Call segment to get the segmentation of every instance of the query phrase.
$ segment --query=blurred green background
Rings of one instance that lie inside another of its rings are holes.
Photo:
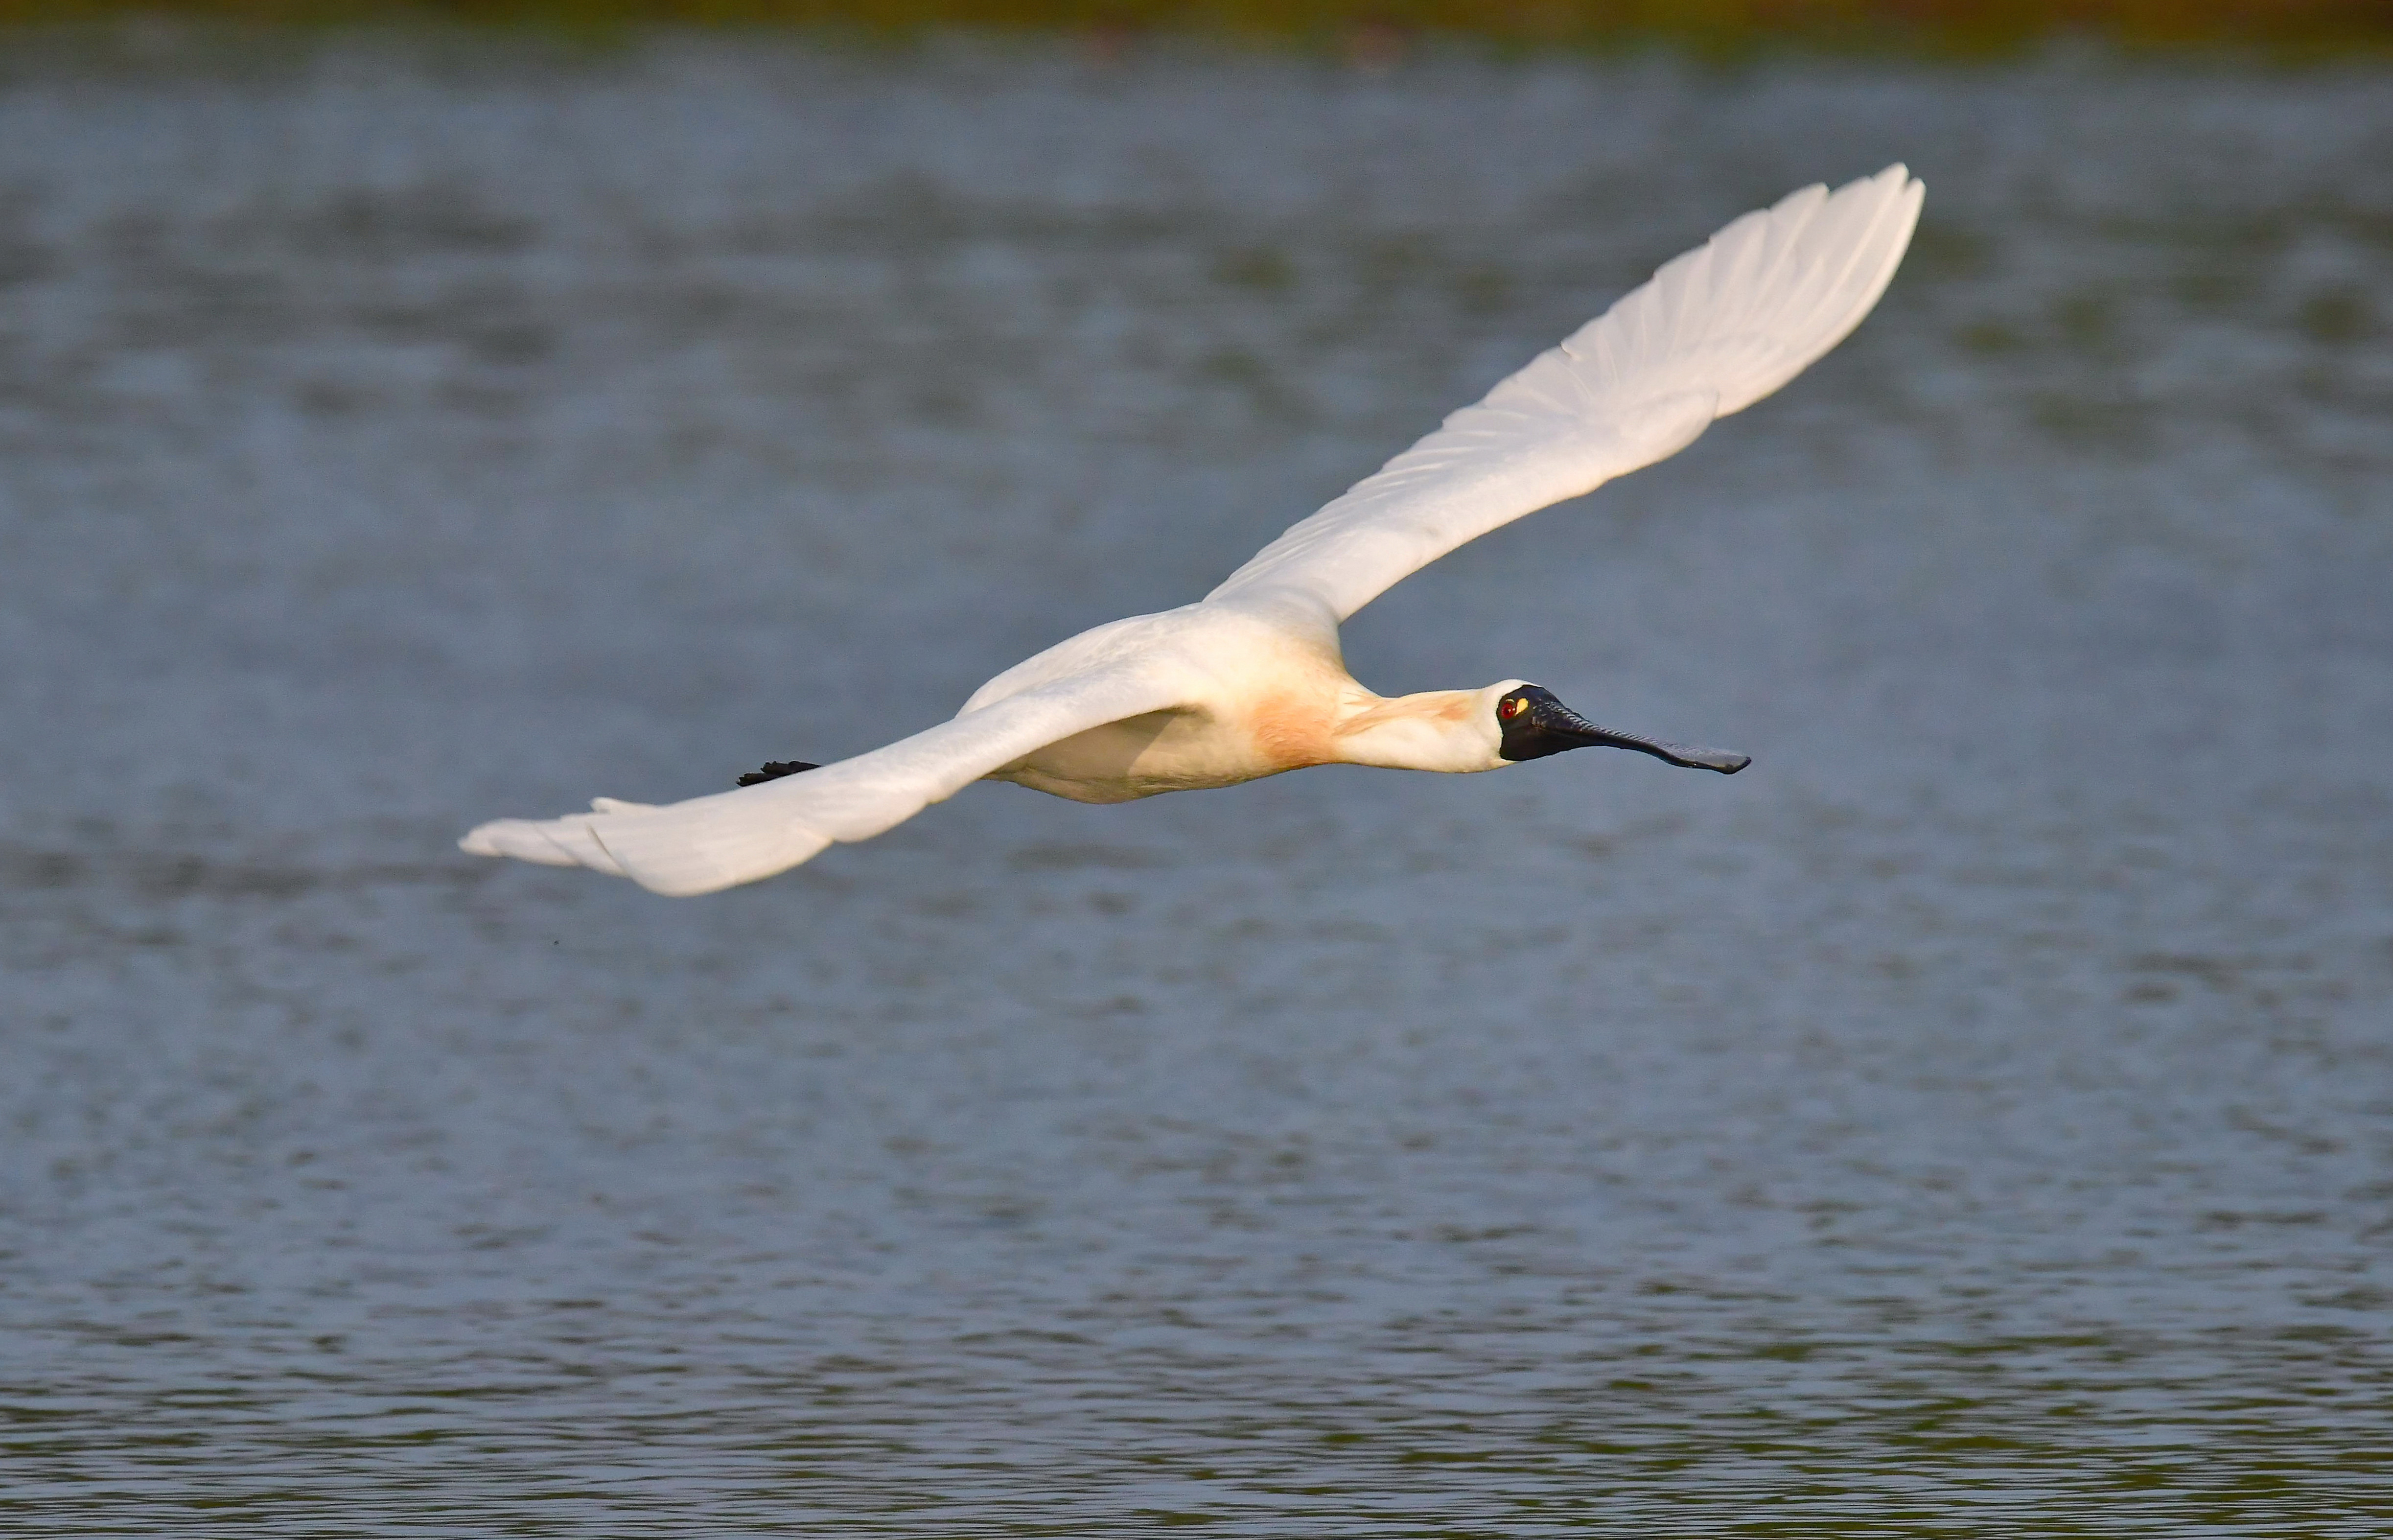
[[[270,24],[346,25],[414,20],[599,31],[686,25],[781,26],[893,34],[927,29],[1084,32],[1111,46],[1148,33],[1195,35],[1344,52],[1366,63],[1393,61],[1415,37],[1471,38],[1510,46],[1620,47],[1660,43],[1716,51],[1789,46],[1995,53],[2033,46],[2056,36],[2078,36],[2134,46],[2223,48],[2308,55],[2393,50],[2393,0],[0,0],[0,25],[58,25],[181,17]]]

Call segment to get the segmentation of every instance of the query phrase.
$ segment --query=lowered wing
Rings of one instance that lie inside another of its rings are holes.
[[[1120,663],[1079,673],[1024,691],[864,755],[761,784],[661,806],[597,799],[591,813],[543,820],[504,819],[482,824],[459,842],[469,854],[510,856],[544,865],[581,866],[631,879],[653,892],[678,897],[756,881],[804,863],[834,842],[856,842],[876,836],[974,781],[1058,740],[1107,723],[1178,706],[1183,690],[1169,670],[1150,664]]]
[[[1341,620],[1409,574],[1489,530],[1678,452],[1712,423],[1775,391],[1848,334],[1877,302],[1909,243],[1924,191],[1901,163],[1831,192],[1816,184],[1729,224],[1702,246],[1667,263],[1646,283],[1327,505],[1285,532],[1231,576],[1209,599],[1294,588],[1328,606]]]

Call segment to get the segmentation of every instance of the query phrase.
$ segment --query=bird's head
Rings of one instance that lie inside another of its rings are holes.
[[[1597,726],[1576,712],[1549,689],[1514,679],[1486,687],[1486,721],[1493,728],[1495,756],[1504,762],[1516,763],[1589,747],[1614,747],[1646,753],[1675,765],[1733,775],[1750,763],[1749,756],[1675,744]]]
[[[1366,697],[1358,709],[1336,727],[1336,760],[1345,763],[1452,773],[1486,771],[1580,748],[1602,746],[1637,750],[1681,766],[1734,774],[1748,763],[1746,756],[1668,743],[1597,726],[1568,708],[1550,690],[1515,678],[1474,691],[1432,691],[1383,701]]]

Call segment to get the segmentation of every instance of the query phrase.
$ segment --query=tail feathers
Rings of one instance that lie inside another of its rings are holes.
[[[663,808],[604,798],[594,801],[594,813],[546,820],[503,819],[483,824],[460,840],[461,849],[477,855],[508,856],[551,866],[580,866],[632,880],[652,892],[674,897],[708,893],[766,877],[810,860],[832,841],[790,818],[775,803],[726,797],[702,798]]]

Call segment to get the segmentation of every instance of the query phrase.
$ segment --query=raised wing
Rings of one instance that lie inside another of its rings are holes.
[[[1906,250],[1925,190],[1900,163],[1830,193],[1816,184],[1729,224],[1702,246],[1666,263],[1650,281],[1353,488],[1275,540],[1208,596],[1214,599],[1275,588],[1301,590],[1344,619],[1409,574],[1484,532],[1677,452],[1717,418],[1741,410],[1778,388],[1848,334],[1876,304]]]
[[[830,765],[751,787],[660,806],[597,799],[591,813],[543,820],[505,819],[482,824],[459,842],[469,854],[510,856],[543,865],[580,866],[631,879],[653,892],[676,896],[706,893],[770,876],[807,861],[833,842],[855,842],[874,837],[977,779],[1051,743],[1104,724],[1177,706],[1182,690],[1163,668],[1118,663],[1027,690],[876,750]]]

